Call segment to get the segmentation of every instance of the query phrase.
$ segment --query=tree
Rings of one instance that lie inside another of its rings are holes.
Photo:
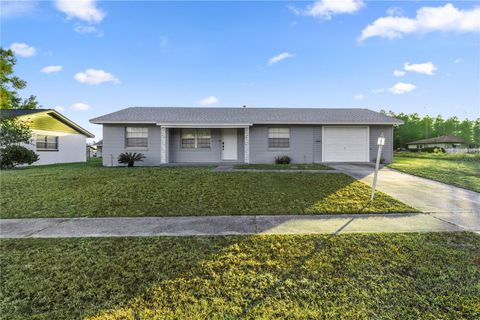
[[[480,145],[480,118],[478,118],[473,125],[473,140],[475,143]]]
[[[34,109],[38,107],[38,103],[33,95],[25,99],[21,98],[17,91],[25,88],[28,83],[13,74],[13,69],[16,63],[15,57],[12,51],[0,48],[0,107],[0,138],[0,146],[6,146],[21,143],[28,143],[31,136],[31,132],[27,124],[18,120],[10,113],[5,110],[16,109]]]
[[[458,136],[464,139],[466,141],[465,142],[469,143],[473,142],[473,121],[472,121],[468,119],[464,119],[458,126]]]
[[[31,131],[27,123],[17,119],[13,113],[8,111],[14,109],[34,109],[38,107],[38,103],[35,96],[32,95],[25,99],[21,98],[18,92],[26,87],[27,83],[23,80],[13,74],[13,69],[16,63],[15,57],[12,51],[0,48],[0,147],[0,167],[7,168],[26,163],[30,164],[38,159],[38,156],[32,151],[18,144],[24,143],[28,143],[31,137]]]
[[[27,84],[26,82],[13,74],[13,69],[16,63],[16,60],[12,50],[0,48],[0,109],[35,109],[39,106],[35,96],[32,95],[25,99],[22,99],[19,95],[17,91],[25,88]]]

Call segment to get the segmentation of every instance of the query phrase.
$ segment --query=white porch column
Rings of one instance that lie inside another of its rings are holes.
[[[249,162],[249,127],[245,127],[244,130],[244,161],[247,165]]]
[[[167,162],[167,129],[165,126],[161,126],[161,148],[160,152],[161,160],[161,164],[166,164]]]

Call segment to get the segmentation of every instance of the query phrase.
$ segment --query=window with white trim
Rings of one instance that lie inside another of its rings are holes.
[[[181,149],[205,149],[211,147],[211,129],[195,129],[181,129]]]
[[[290,128],[269,128],[268,131],[268,147],[271,148],[289,148],[290,146]]]
[[[126,127],[126,147],[148,147],[148,128],[144,127]]]
[[[36,146],[37,150],[44,151],[58,151],[58,141],[59,137],[57,136],[43,135],[37,135],[36,138]]]

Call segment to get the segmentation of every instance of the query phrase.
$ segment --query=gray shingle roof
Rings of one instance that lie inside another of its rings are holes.
[[[410,144],[420,144],[439,143],[465,143],[465,140],[459,137],[454,136],[450,136],[446,135],[448,136],[442,136],[431,138],[418,140],[407,143]]]
[[[137,122],[142,123],[178,123],[213,124],[225,123],[234,124],[244,124],[248,123],[257,124],[277,124],[281,123],[292,124],[402,124],[402,121],[368,109],[334,109],[312,108],[240,108],[170,107],[132,107],[124,109],[89,120],[93,123],[120,123],[124,122],[131,123]]]
[[[4,118],[12,117],[16,117],[31,114],[47,111],[49,111],[52,109],[1,109],[0,112],[0,117],[6,117]]]

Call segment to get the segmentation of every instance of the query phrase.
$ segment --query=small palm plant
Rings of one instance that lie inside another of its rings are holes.
[[[133,167],[135,162],[138,161],[142,161],[146,158],[144,154],[140,153],[135,153],[127,152],[125,153],[121,153],[118,158],[118,162],[121,164],[127,164],[128,167]]]

